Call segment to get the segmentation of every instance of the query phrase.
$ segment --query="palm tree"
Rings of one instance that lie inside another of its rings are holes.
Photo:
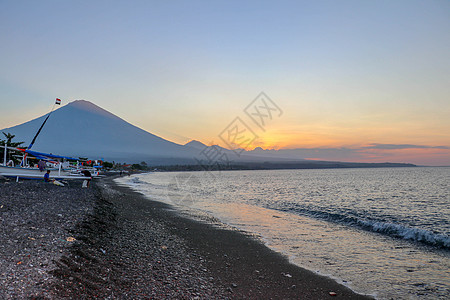
[[[6,139],[5,140],[1,140],[0,138],[0,159],[3,160],[4,153],[4,149],[5,143],[10,147],[17,147],[24,143],[25,142],[12,142],[12,141],[15,136],[10,133],[6,133],[2,132]],[[8,155],[7,160],[11,159],[16,163],[20,161],[17,158],[13,157],[12,157],[10,152],[8,152]]]

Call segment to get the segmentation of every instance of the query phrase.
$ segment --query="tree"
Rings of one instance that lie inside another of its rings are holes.
[[[9,133],[6,133],[2,132],[6,139],[2,140],[1,138],[0,141],[0,159],[3,163],[4,152],[4,148],[5,144],[6,143],[8,147],[18,147],[24,143],[25,142],[14,142],[12,141],[14,138],[16,136]],[[21,162],[17,158],[11,155],[11,151],[8,151],[7,154],[7,161],[11,160],[11,159],[16,163]]]
[[[139,164],[132,164],[132,169],[139,170],[143,170],[143,166]]]
[[[113,168],[114,164],[113,166],[113,163],[106,161],[103,162],[103,166],[105,169],[109,169]]]

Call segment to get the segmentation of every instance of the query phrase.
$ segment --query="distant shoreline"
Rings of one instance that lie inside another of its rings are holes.
[[[315,162],[304,162],[282,163],[273,162],[257,163],[250,162],[248,163],[231,164],[227,165],[221,164],[209,164],[205,165],[199,164],[188,164],[166,165],[157,165],[146,168],[150,171],[156,169],[160,171],[214,171],[237,170],[275,170],[298,169],[336,169],[359,168],[400,168],[405,167],[407,168],[420,167],[416,165],[408,163],[354,163],[338,162],[319,161]]]

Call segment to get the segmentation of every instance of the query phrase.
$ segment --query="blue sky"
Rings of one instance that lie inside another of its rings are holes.
[[[2,109],[0,128],[9,127],[46,113],[51,107],[54,98],[61,98],[64,104],[77,99],[88,100],[118,115],[141,128],[176,142],[185,143],[190,139],[219,143],[218,134],[263,90],[284,110],[283,116],[271,123],[255,145],[267,148],[313,148],[364,147],[371,144],[423,145],[429,147],[450,146],[450,81],[450,2],[446,1],[43,1],[16,1],[0,0],[0,102]]]

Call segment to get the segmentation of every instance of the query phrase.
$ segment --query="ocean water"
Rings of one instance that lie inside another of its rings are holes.
[[[341,169],[313,170],[223,171],[219,172],[157,172],[118,178],[118,183],[128,185],[152,199],[172,204],[178,209],[194,216],[196,212],[210,215],[231,226],[253,233],[261,238],[271,248],[288,256],[293,263],[334,279],[360,293],[372,295],[379,299],[450,299],[450,168],[428,168]]]

